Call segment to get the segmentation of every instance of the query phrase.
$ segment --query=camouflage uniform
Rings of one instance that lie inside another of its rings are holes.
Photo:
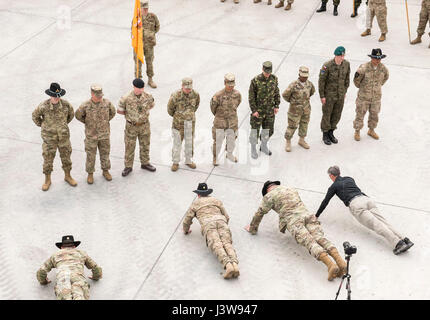
[[[233,153],[235,146],[235,141],[237,137],[238,123],[237,109],[242,100],[240,92],[234,89],[230,92],[227,92],[225,88],[216,93],[211,100],[210,108],[212,112],[215,116],[212,129],[213,143],[213,157],[216,158],[219,154],[224,138],[226,138],[226,149],[229,154]]]
[[[94,173],[97,148],[99,149],[100,161],[102,170],[109,170],[111,167],[109,156],[110,152],[110,126],[109,122],[115,115],[115,108],[109,100],[105,99],[98,103],[96,103],[91,99],[82,104],[75,113],[75,118],[85,124],[85,133],[86,137],[85,142],[85,150],[87,154],[86,165],[86,171],[89,173]]]
[[[87,268],[92,270],[93,281],[102,278],[102,270],[84,251],[73,248],[63,248],[49,258],[37,272],[37,280],[42,284],[47,284],[47,275],[53,267],[57,269],[55,291],[56,296],[58,300],[89,300],[89,290],[90,286],[86,280],[84,273],[84,264]]]
[[[358,95],[356,102],[356,117],[353,124],[355,130],[361,130],[363,127],[363,120],[367,111],[369,111],[368,128],[372,129],[376,128],[378,121],[378,115],[380,111],[381,105],[382,92],[381,88],[389,78],[389,70],[381,63],[376,67],[373,66],[371,62],[369,62],[361,65],[355,74],[354,79],[354,83],[357,88],[359,88]]]
[[[41,134],[43,141],[42,147],[44,160],[43,167],[43,174],[50,174],[53,170],[53,163],[57,148],[59,151],[63,170],[67,172],[71,170],[72,166],[71,157],[72,149],[70,139],[70,133],[68,125],[74,117],[74,111],[72,106],[66,100],[60,99],[58,104],[54,105],[48,99],[40,104],[31,115],[34,123],[41,128]]]
[[[333,5],[339,5],[340,4],[340,0],[333,0]],[[328,0],[322,0],[322,4],[327,4]]]
[[[121,98],[118,108],[118,112],[125,112],[126,125],[124,133],[125,151],[125,157],[124,162],[126,168],[132,168],[133,166],[136,143],[136,139],[139,139],[140,159],[142,165],[148,165],[150,160],[149,152],[150,150],[150,137],[151,133],[150,129],[149,114],[150,110],[155,106],[154,99],[151,94],[144,92],[138,96],[132,91]]]
[[[188,231],[192,223],[193,218],[197,218],[201,226],[201,234],[205,237],[207,245],[217,257],[220,263],[225,267],[227,263],[238,263],[237,256],[232,244],[232,237],[231,232],[228,226],[229,217],[221,201],[213,197],[206,196],[204,197],[200,197],[195,200],[187,211],[183,224],[184,231]]]
[[[422,5],[419,17],[419,24],[417,30],[418,35],[422,36],[425,32],[425,29],[428,22],[430,25],[430,0],[423,0],[422,3]]]
[[[369,7],[370,18],[370,22],[369,29],[373,28],[372,27],[373,21],[375,16],[376,16],[378,23],[379,26],[382,34],[386,34],[388,32],[387,21],[387,11],[386,0],[369,0],[368,9]]]
[[[195,122],[196,120],[195,115],[200,103],[200,96],[194,89],[188,94],[184,93],[182,88],[171,95],[168,104],[168,114],[173,117],[172,126],[173,147],[172,152],[172,163],[179,163],[180,159],[182,142],[185,138],[185,153],[186,163],[190,163],[193,156],[194,146],[194,140]]]
[[[326,98],[326,102],[322,107],[323,114],[321,122],[321,129],[323,132],[327,132],[331,130],[335,130],[340,119],[344,105],[344,101],[346,93],[350,84],[350,64],[346,59],[338,66],[334,59],[324,63],[321,69],[319,77],[319,85],[318,83],[320,99]]]
[[[272,209],[279,214],[279,228],[280,232],[285,233],[285,229],[289,231],[295,239],[297,243],[307,248],[310,254],[318,260],[320,254],[325,253],[335,247],[330,241],[325,238],[320,223],[313,214],[309,212],[302,202],[298,193],[295,189],[282,186],[277,186],[264,196],[261,204],[254,216],[250,225],[250,232],[256,235],[260,223],[264,215],[268,213]]]
[[[304,138],[307,134],[308,124],[310,119],[311,107],[310,102],[310,98],[315,92],[315,88],[313,84],[308,79],[304,83],[299,80],[296,80],[289,85],[282,95],[285,100],[291,104],[288,111],[288,127],[285,133],[285,139],[290,140],[298,126],[299,128],[299,136]]]
[[[278,84],[278,78],[272,74],[267,78],[261,73],[252,79],[249,89],[249,103],[251,111],[250,122],[251,128],[250,143],[256,145],[259,137],[262,141],[267,141],[273,135],[274,131],[275,114],[273,109],[279,108],[280,102],[280,96]],[[259,112],[259,118],[255,117],[251,114]],[[263,130],[261,137],[260,135],[260,126]]]

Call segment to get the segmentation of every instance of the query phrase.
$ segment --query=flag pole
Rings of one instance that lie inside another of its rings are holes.
[[[408,26],[409,42],[410,43],[411,43],[411,39],[410,24],[409,16],[408,11],[408,7],[407,0],[405,0],[406,12]]]

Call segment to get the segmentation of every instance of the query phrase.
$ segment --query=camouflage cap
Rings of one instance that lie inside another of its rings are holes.
[[[187,77],[183,79],[182,80],[182,86],[187,89],[192,89],[193,87],[193,80],[191,78]]]
[[[272,62],[268,61],[267,61],[263,63],[263,71],[267,73],[272,73]]]
[[[148,1],[141,1],[140,4],[141,4],[141,8],[149,8],[149,4]]]
[[[225,83],[230,86],[235,86],[235,75],[231,73],[227,73],[226,75],[225,73],[224,79]]]
[[[305,67],[306,66],[301,66],[299,69],[299,76],[304,77],[309,77],[309,68]]]
[[[99,85],[95,85],[95,84],[91,86],[91,91],[98,97],[102,97],[104,95],[102,89],[103,88]]]

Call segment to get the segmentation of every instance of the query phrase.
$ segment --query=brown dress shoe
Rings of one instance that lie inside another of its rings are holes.
[[[175,172],[176,171],[179,169],[179,164],[175,163],[173,165],[172,163],[171,170],[171,171]]]
[[[143,169],[147,170],[151,172],[155,172],[156,170],[156,168],[150,164],[149,163],[145,165],[143,164],[141,165],[141,169]]]
[[[128,175],[132,170],[132,168],[128,167],[124,168],[124,169],[122,173],[123,178],[124,177]]]

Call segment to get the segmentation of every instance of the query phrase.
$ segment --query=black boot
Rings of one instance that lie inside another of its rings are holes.
[[[328,135],[328,132],[323,132],[323,142],[327,145],[331,145],[331,141]]]
[[[334,9],[333,14],[334,16],[338,16],[338,10],[337,9],[338,5],[334,5]]]
[[[335,144],[339,143],[338,142],[338,141],[335,137],[333,133],[334,130],[329,130],[328,132],[328,136],[331,142]]]
[[[407,250],[413,246],[415,244],[411,241],[406,237],[406,238],[403,239],[403,240],[406,244],[408,248],[407,249]]]
[[[260,147],[260,151],[261,151],[267,155],[272,155],[272,153],[268,148],[267,144],[267,140],[262,140],[261,143]]]
[[[318,13],[327,11],[326,10],[326,3],[321,3],[321,7],[316,11]]]
[[[256,144],[251,144],[251,156],[253,159],[257,159],[258,158],[258,154],[256,148]]]

